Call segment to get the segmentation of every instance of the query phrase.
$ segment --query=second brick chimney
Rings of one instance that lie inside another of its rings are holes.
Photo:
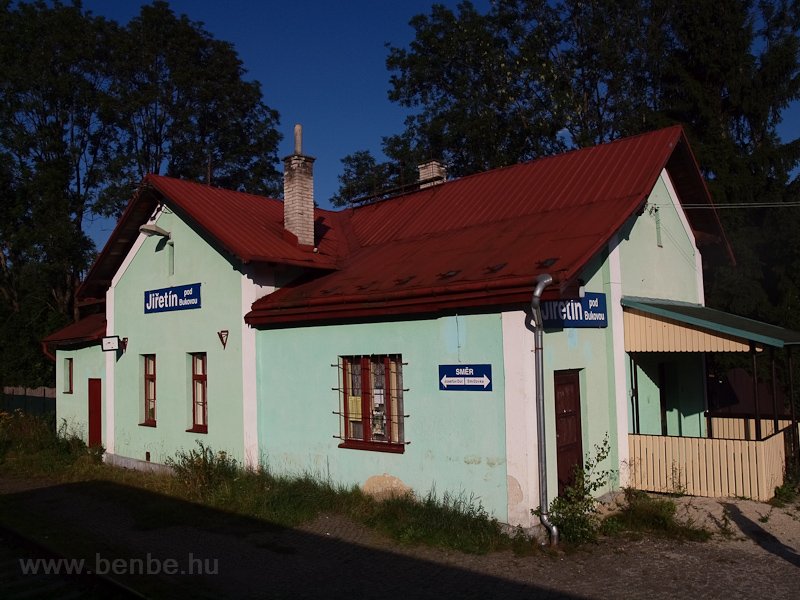
[[[313,180],[313,165],[315,158],[302,154],[302,127],[298,123],[294,128],[294,153],[284,158],[284,229],[297,237],[298,245],[314,247],[314,203]]]
[[[431,160],[418,165],[418,179],[420,188],[425,188],[445,182],[447,177],[446,168],[442,162],[438,160]]]

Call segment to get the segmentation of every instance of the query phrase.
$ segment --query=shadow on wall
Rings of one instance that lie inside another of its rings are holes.
[[[336,539],[337,532],[346,529],[352,538],[352,524],[330,517],[330,532],[310,533],[212,509],[146,491],[106,482],[82,482],[0,496],[0,514],[19,510],[35,516],[36,530],[46,532],[49,545],[69,558],[84,558],[89,569],[99,560],[121,561],[120,566],[134,565],[133,559],[143,559],[158,567],[170,559],[177,562],[179,575],[114,575],[114,579],[150,597],[234,598],[253,597],[286,598],[342,598],[425,599],[495,597],[511,600],[537,598],[574,598],[548,589],[509,581],[441,564]],[[361,534],[366,542],[372,532],[365,530]]]
[[[755,413],[754,390],[752,372],[743,368],[737,367],[708,378],[708,399],[710,409],[720,412],[746,413],[751,414]],[[772,415],[772,383],[770,379],[759,377],[758,388],[759,406],[762,415]],[[776,399],[779,415],[789,415],[787,395],[782,384],[779,380],[776,389]]]

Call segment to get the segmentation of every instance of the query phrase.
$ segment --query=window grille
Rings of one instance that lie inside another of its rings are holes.
[[[342,440],[340,447],[367,449],[403,453],[405,444],[404,421],[408,416],[404,414],[403,399],[404,394],[402,357],[398,354],[381,355],[362,355],[340,356],[337,365],[339,386],[335,390],[339,392],[339,410],[333,412],[339,416],[340,429],[338,438]]]

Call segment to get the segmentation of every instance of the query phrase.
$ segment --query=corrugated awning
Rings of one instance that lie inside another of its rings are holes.
[[[631,352],[740,352],[749,350],[751,342],[756,345],[779,348],[800,344],[800,332],[787,329],[699,305],[661,300],[630,297],[624,297],[621,302],[625,312],[625,350]]]

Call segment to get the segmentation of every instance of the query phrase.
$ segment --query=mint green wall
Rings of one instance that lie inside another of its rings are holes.
[[[667,435],[691,437],[706,437],[706,422],[703,414],[705,409],[705,387],[703,358],[701,354],[681,353],[637,353],[635,359],[637,368],[639,405],[639,418],[640,434],[662,435],[661,408],[659,385],[659,364],[665,364],[664,370],[667,416]],[[629,409],[629,431],[634,432],[633,410]],[[627,364],[627,372],[630,380],[630,364]]]
[[[259,331],[257,335],[259,440],[262,459],[275,472],[310,473],[339,483],[363,485],[370,476],[392,475],[423,495],[434,488],[440,496],[444,491],[473,493],[483,506],[503,521],[507,515],[507,497],[502,334],[499,314],[379,323],[340,325]],[[332,412],[339,410],[338,378],[336,363],[340,355],[401,353],[404,363],[404,412],[410,416],[405,420],[406,453],[398,454],[338,448],[339,417]],[[438,370],[439,364],[462,364],[491,363],[494,381],[492,392],[438,391]]]
[[[98,344],[84,348],[72,350],[57,350],[56,355],[56,409],[57,427],[65,426],[68,433],[73,433],[79,436],[88,444],[88,379],[101,379],[102,398],[101,411],[104,416],[106,408],[105,385],[105,357]],[[73,393],[65,393],[65,358],[73,358]],[[102,418],[102,439],[105,440],[105,422]]]
[[[164,239],[155,236],[146,239],[114,289],[114,333],[128,338],[128,348],[115,365],[115,454],[142,460],[149,450],[152,462],[162,462],[180,449],[190,449],[198,439],[215,450],[225,450],[238,459],[243,459],[241,274],[232,263],[210,246],[176,215],[166,210],[157,221],[158,225],[171,233],[174,244],[174,275],[169,274],[169,249]],[[200,282],[202,308],[152,314],[143,314],[144,291]],[[187,354],[192,352],[207,352],[208,434],[189,433],[184,430],[191,427],[191,364]],[[142,354],[155,354],[157,373],[157,428],[138,426],[143,419]],[[222,348],[217,332],[226,329],[230,332],[226,349]]]
[[[632,218],[622,231],[620,238],[620,245],[623,295],[656,298],[662,298],[693,302],[701,302],[697,281],[696,251],[671,200],[662,176],[657,182],[648,200],[648,206],[639,218]],[[662,248],[657,245],[656,217],[652,207],[657,207],[660,220]]]
[[[698,287],[696,252],[693,241],[688,235],[672,202],[662,174],[648,199],[648,206],[643,214],[626,225],[620,240],[620,255],[623,295],[677,300],[696,303],[703,301],[702,292]],[[659,391],[659,363],[666,363],[667,435],[700,436],[705,435],[705,421],[703,414],[705,399],[703,358],[701,354],[685,353],[658,354],[654,353],[641,353],[636,355],[639,393],[639,413],[640,433],[661,435],[661,415]],[[631,388],[631,368],[626,356],[626,370],[629,399]],[[628,410],[628,430],[633,432],[633,412],[629,401]],[[655,209],[657,206],[661,232],[661,246],[659,248]]]
[[[582,276],[588,292],[604,292],[608,303],[608,327],[604,329],[571,329],[545,334],[545,391],[548,427],[555,427],[553,370],[580,369],[583,455],[594,455],[594,448],[608,435],[611,452],[609,459],[601,468],[615,468],[619,464],[618,437],[628,432],[617,431],[613,351],[613,332],[614,322],[611,301],[611,277],[607,254],[603,253],[588,264]],[[702,301],[702,294],[698,287],[696,251],[670,198],[663,176],[657,182],[648,200],[648,207],[642,215],[632,217],[619,234],[619,246],[622,295],[672,299],[694,302]],[[670,356],[670,401],[668,413],[669,434],[680,432],[684,435],[704,435],[705,425],[702,415],[704,404],[702,355],[687,355]],[[660,406],[657,385],[640,369],[640,381],[642,432],[660,433]],[[557,490],[556,443],[554,435],[548,435],[548,457],[552,457],[552,467],[549,471],[548,488]],[[626,366],[627,381],[618,384],[626,386],[630,398],[630,369]],[[654,209],[657,205],[660,224],[660,247]],[[629,430],[633,414],[627,406]],[[616,485],[616,473],[609,484]]]
[[[566,329],[561,331],[546,332],[544,336],[545,399],[548,434],[548,445],[547,452],[549,467],[548,489],[552,498],[558,491],[555,429],[554,370],[580,369],[580,378],[582,443],[584,455],[594,456],[594,446],[602,443],[604,437],[608,435],[611,451],[609,458],[601,467],[607,469],[615,468],[618,463],[616,416],[613,370],[611,295],[609,286],[610,276],[605,253],[592,261],[582,275],[588,292],[600,292],[606,294],[609,325],[605,328]],[[616,473],[609,483],[609,488],[616,484]]]

